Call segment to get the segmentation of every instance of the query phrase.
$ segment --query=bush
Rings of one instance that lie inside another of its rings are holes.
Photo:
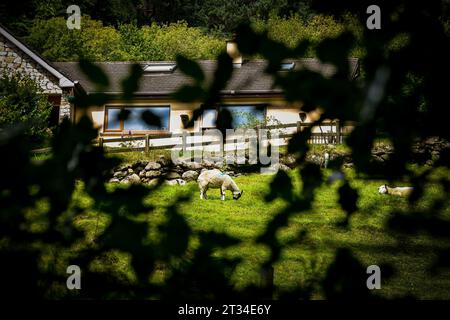
[[[0,79],[0,131],[7,127],[18,125],[26,125],[25,133],[32,143],[41,144],[51,133],[49,126],[49,119],[52,107],[46,96],[42,94],[42,90],[34,81],[29,78],[14,75],[12,76],[2,76]]]

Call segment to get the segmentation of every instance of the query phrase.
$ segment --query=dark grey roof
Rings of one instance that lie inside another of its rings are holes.
[[[273,81],[272,77],[264,72],[268,62],[262,60],[252,60],[243,62],[241,67],[234,69],[233,75],[226,87],[223,94],[243,94],[251,95],[281,93],[281,89],[273,87]],[[191,79],[183,74],[177,67],[172,73],[161,73],[155,74],[149,73],[145,73],[140,82],[136,95],[153,95],[158,96],[171,94],[178,89],[182,85],[191,83]],[[129,75],[131,65],[135,62],[96,62],[96,64],[103,69],[110,79],[110,87],[102,92],[112,94],[121,93],[121,81]],[[86,92],[91,93],[98,91],[96,87],[80,70],[77,62],[55,62],[52,64],[72,81],[78,81],[81,86]],[[333,65],[322,64],[319,60],[311,58],[296,60],[290,60],[290,62],[295,62],[295,69],[305,68],[316,71],[320,71],[324,76],[330,76],[334,71]],[[213,60],[197,61],[205,74],[207,81],[212,78],[217,62]],[[349,58],[350,68],[350,77],[354,78],[358,75],[359,69],[359,63],[357,58]],[[143,67],[153,64],[160,64],[164,62],[139,62]]]

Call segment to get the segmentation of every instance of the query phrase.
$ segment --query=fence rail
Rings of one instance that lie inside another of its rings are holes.
[[[184,150],[188,147],[203,147],[213,145],[221,144],[221,141],[215,141],[187,142],[187,138],[198,136],[199,132],[185,132],[179,133],[165,133],[138,135],[124,135],[119,137],[102,133],[93,143],[100,146],[105,147],[105,152],[114,153],[136,151],[143,151],[147,153],[151,150],[168,149],[179,146]],[[339,121],[323,123],[320,125],[314,125],[311,123],[304,123],[300,122],[274,125],[258,126],[256,130],[265,129],[270,131],[278,130],[278,139],[288,139],[298,132],[310,128],[315,131],[311,132],[308,143],[313,144],[342,144],[344,136],[348,135],[348,129],[353,124],[348,124],[344,126],[340,125]],[[155,145],[154,142],[164,142],[163,139],[174,138],[181,138],[181,144],[170,141]],[[143,145],[125,146],[116,146],[112,147],[107,144],[139,143],[140,141]],[[51,148],[43,148],[45,149],[34,150],[33,153],[49,152]]]

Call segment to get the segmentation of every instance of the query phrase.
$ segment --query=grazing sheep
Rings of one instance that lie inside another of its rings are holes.
[[[207,197],[206,193],[209,188],[221,188],[221,200],[225,200],[225,190],[231,190],[233,195],[233,200],[238,200],[241,196],[243,192],[238,187],[231,177],[227,174],[223,173],[217,169],[213,169],[211,170],[206,170],[201,173],[197,179],[200,191],[200,199],[206,199]]]
[[[411,194],[413,190],[413,187],[388,187],[386,184],[379,187],[378,192],[381,194],[385,194],[401,196],[407,196]]]

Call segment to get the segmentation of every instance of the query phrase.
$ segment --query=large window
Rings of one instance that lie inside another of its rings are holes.
[[[228,110],[231,114],[233,118],[233,124],[232,122],[234,128],[245,127],[253,127],[259,124],[263,124],[265,119],[265,106],[261,105],[256,106],[254,105],[224,105],[219,108]]]
[[[105,131],[169,131],[170,107],[168,106],[160,106],[142,107],[105,107]],[[160,126],[150,125],[144,121],[142,116],[145,111],[149,111],[160,119]],[[130,112],[127,119],[123,120],[119,120],[118,115],[124,109]]]
[[[202,119],[202,128],[208,128],[215,127],[218,111],[225,109],[229,111],[233,118],[233,128],[246,127],[253,127],[259,124],[263,124],[265,120],[266,105],[222,105],[215,109],[206,109],[203,114]]]

